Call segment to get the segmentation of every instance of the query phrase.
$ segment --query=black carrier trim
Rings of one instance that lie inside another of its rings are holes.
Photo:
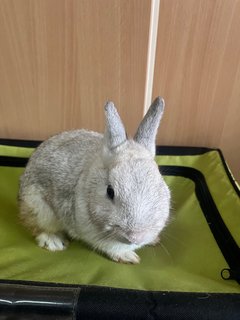
[[[28,140],[10,139],[2,139],[1,137],[0,141],[0,145],[12,146],[28,148],[35,148],[43,141],[37,140]]]
[[[156,155],[181,155],[179,156],[188,155],[200,155],[206,153],[210,151],[217,150],[215,149],[204,147],[198,147],[172,146],[156,146]]]
[[[0,166],[11,167],[25,167],[28,161],[28,158],[15,157],[5,156],[0,156]]]
[[[175,320],[202,320],[206,319],[217,320],[239,320],[240,308],[240,295],[238,294],[171,292],[148,291],[89,286],[69,285],[65,285],[54,283],[43,283],[23,281],[0,281],[0,319],[16,319],[24,320],[61,319],[65,320],[74,319],[102,320],[109,319],[130,320],[135,319],[144,320],[161,319],[166,320],[170,319]]]

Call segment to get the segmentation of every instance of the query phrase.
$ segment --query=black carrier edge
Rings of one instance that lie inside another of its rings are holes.
[[[10,139],[6,139],[0,138],[0,145],[13,146],[20,147],[31,148],[35,148],[43,141],[37,140],[28,140]]]
[[[9,280],[0,280],[0,319],[43,319],[93,319],[176,319],[180,320],[191,319],[213,319],[224,320],[229,318],[238,320],[240,312],[240,294],[220,293],[202,293],[147,291],[103,287],[27,281]],[[224,223],[209,191],[204,177],[201,172],[193,168],[176,166],[160,166],[161,174],[168,175],[180,176],[194,180],[197,197],[207,222],[225,259],[230,267],[228,278],[233,278],[240,284],[239,272],[240,268],[240,250],[234,239]],[[157,155],[196,155],[217,149],[184,147],[157,147]],[[0,156],[0,166],[24,167],[29,159],[23,158]],[[3,140],[10,146],[12,141],[14,146],[35,147],[41,142],[22,141],[16,140]],[[232,184],[236,186],[230,172],[228,176]],[[220,150],[217,150],[224,164],[225,162]],[[226,163],[224,167],[228,174]],[[240,189],[235,188],[238,194]]]
[[[190,320],[202,320],[206,319],[217,320],[239,320],[240,308],[240,294],[206,293],[197,293],[148,291],[103,287],[71,285],[66,285],[55,283],[48,283],[21,281],[8,281],[0,280],[0,319],[36,320],[49,319],[60,319],[64,320],[73,319],[103,320],[108,319],[130,320],[134,319],[147,320],[157,319]]]

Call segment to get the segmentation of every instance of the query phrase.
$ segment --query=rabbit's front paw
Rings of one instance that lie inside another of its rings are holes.
[[[68,245],[68,241],[64,239],[62,235],[51,234],[43,232],[36,237],[36,240],[39,246],[43,248],[45,248],[51,251],[60,251],[66,249],[67,245]]]
[[[125,263],[136,264],[140,263],[140,257],[133,251],[127,251],[112,257],[113,260],[121,263]]]

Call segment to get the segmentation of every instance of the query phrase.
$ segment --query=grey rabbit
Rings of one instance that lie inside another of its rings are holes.
[[[128,263],[140,263],[140,258],[134,251],[148,244],[156,244],[159,240],[159,234],[165,226],[169,218],[170,204],[170,192],[154,160],[155,152],[155,140],[158,128],[164,109],[164,100],[158,96],[154,101],[139,126],[133,139],[127,138],[124,126],[113,103],[108,101],[105,106],[106,127],[104,135],[94,132],[81,129],[61,133],[50,138],[39,145],[30,158],[25,170],[20,179],[19,197],[20,215],[21,221],[27,226],[35,237],[39,246],[54,251],[65,249],[68,243],[67,238],[82,240],[96,250],[106,255],[114,261]]]

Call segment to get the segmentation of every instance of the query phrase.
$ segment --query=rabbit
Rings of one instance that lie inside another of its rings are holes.
[[[68,239],[74,239],[81,240],[98,252],[117,262],[137,264],[141,260],[134,251],[146,245],[156,244],[159,240],[159,234],[168,222],[170,207],[170,191],[159,171],[158,167],[154,159],[155,153],[155,140],[158,128],[164,109],[164,100],[158,96],[154,101],[139,126],[133,139],[128,139],[125,129],[113,102],[107,102],[105,106],[106,127],[104,135],[99,133],[82,129],[69,131],[58,134],[41,143],[32,154],[21,177],[18,195],[21,221],[31,232],[36,239],[38,245],[52,251],[64,250],[69,243]]]

